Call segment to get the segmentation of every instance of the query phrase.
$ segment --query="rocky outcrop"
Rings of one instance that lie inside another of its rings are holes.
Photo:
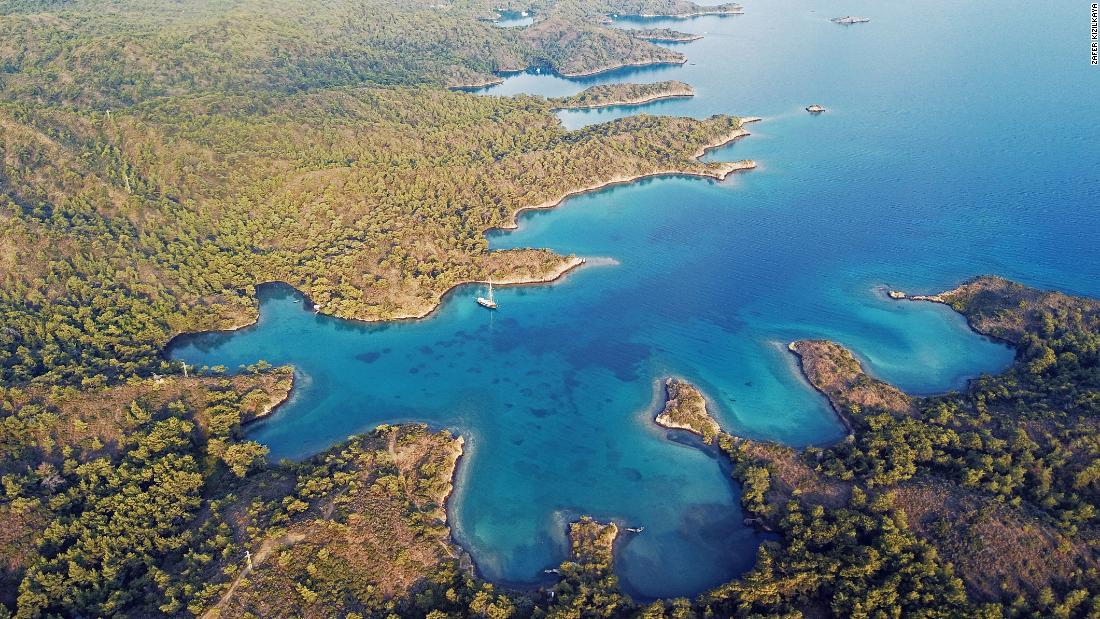
[[[655,419],[656,423],[664,428],[685,430],[701,436],[706,444],[712,444],[720,432],[719,424],[709,415],[704,397],[698,389],[689,383],[675,378],[670,378],[665,381],[666,403]]]
[[[1027,331],[1041,330],[1048,316],[1056,314],[1063,315],[1070,324],[1083,330],[1100,329],[1100,301],[1082,297],[1073,297],[1060,292],[1033,289],[1000,277],[987,275],[974,278],[951,290],[934,295],[910,295],[893,289],[887,293],[892,299],[901,300],[924,301],[946,304],[962,314],[975,332],[1018,345]]]
[[[859,362],[850,351],[838,344],[825,340],[800,340],[790,344],[789,349],[799,357],[802,372],[813,387],[826,396],[834,409],[851,432],[851,424],[847,416],[869,411],[883,411],[898,414],[906,414],[911,411],[913,403],[910,397],[892,385],[873,378],[866,374]]]

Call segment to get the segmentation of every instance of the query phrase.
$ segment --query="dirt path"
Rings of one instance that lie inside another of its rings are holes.
[[[306,535],[299,533],[287,533],[282,536],[265,540],[255,554],[252,555],[252,566],[246,565],[219,601],[202,615],[200,619],[216,619],[220,614],[221,610],[233,596],[241,580],[251,573],[253,567],[263,563],[272,552],[297,543],[304,539]]]

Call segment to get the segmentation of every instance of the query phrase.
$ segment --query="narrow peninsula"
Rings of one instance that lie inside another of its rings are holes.
[[[631,30],[629,32],[634,38],[655,43],[686,43],[702,39],[703,35],[682,32],[669,28],[647,28]]]
[[[575,95],[549,100],[556,109],[585,109],[616,106],[634,106],[671,98],[684,98],[694,96],[695,91],[689,84],[678,81],[663,81],[655,83],[643,84],[625,83],[598,85],[590,87]]]
[[[849,350],[833,342],[825,340],[800,340],[790,344],[789,349],[798,357],[803,374],[815,389],[824,394],[845,425],[851,431],[849,416],[853,413],[857,414],[864,409],[877,409],[899,414],[908,413],[912,404],[911,398],[895,387],[867,375],[859,362]]]
[[[628,17],[662,19],[686,19],[703,16],[714,15],[738,15],[743,14],[743,7],[739,4],[732,2],[711,6],[699,5],[693,2],[682,0],[661,0],[657,1],[639,0],[626,0],[615,3],[622,9],[612,17]]]

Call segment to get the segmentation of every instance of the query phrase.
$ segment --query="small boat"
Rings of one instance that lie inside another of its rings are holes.
[[[627,527],[625,530],[632,533],[639,534],[644,531],[644,526],[640,527]]]
[[[488,298],[478,296],[476,300],[478,304],[488,309],[497,309],[497,304],[494,299],[492,282],[490,279],[488,290]]]

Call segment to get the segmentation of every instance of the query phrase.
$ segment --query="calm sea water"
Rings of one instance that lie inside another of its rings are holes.
[[[530,15],[526,15],[520,12],[501,11],[499,19],[492,22],[499,27],[507,28],[516,27],[524,27],[533,23],[534,17]]]
[[[785,345],[795,338],[827,337],[853,348],[873,373],[915,394],[959,388],[969,376],[1000,370],[1011,361],[1012,351],[972,334],[961,319],[942,306],[889,302],[876,288],[883,284],[919,292],[943,290],[974,274],[996,273],[1035,285],[1094,295],[1100,293],[1100,123],[1096,111],[1100,70],[1088,65],[1088,5],[1055,2],[1038,11],[991,1],[888,3],[848,0],[839,5],[773,0],[747,3],[745,16],[644,22],[707,35],[702,41],[678,46],[690,63],[571,81],[548,75],[516,74],[486,94],[568,94],[602,81],[680,79],[696,86],[698,97],[635,108],[563,113],[563,122],[571,128],[639,112],[697,116],[728,113],[765,116],[748,138],[710,155],[713,159],[755,158],[761,168],[721,183],[673,178],[651,180],[575,198],[556,210],[524,215],[518,231],[491,235],[494,248],[535,246],[602,258],[550,286],[496,290],[501,309],[492,314],[473,304],[479,287],[459,287],[429,320],[370,326],[312,315],[289,287],[263,287],[259,324],[232,334],[207,334],[178,339],[170,354],[191,363],[234,367],[260,360],[295,366],[299,379],[292,401],[250,432],[277,457],[303,457],[383,422],[422,421],[461,432],[470,442],[451,509],[455,532],[486,576],[499,581],[532,582],[567,555],[565,523],[583,513],[646,529],[622,540],[617,568],[627,590],[642,597],[695,593],[750,568],[761,537],[743,526],[736,489],[713,455],[651,425],[663,376],[680,375],[702,387],[725,429],[799,445],[834,441],[842,432],[826,403],[801,380]],[[826,20],[844,14],[867,15],[873,22],[844,28]],[[813,118],[801,109],[814,102],[830,110]]]

